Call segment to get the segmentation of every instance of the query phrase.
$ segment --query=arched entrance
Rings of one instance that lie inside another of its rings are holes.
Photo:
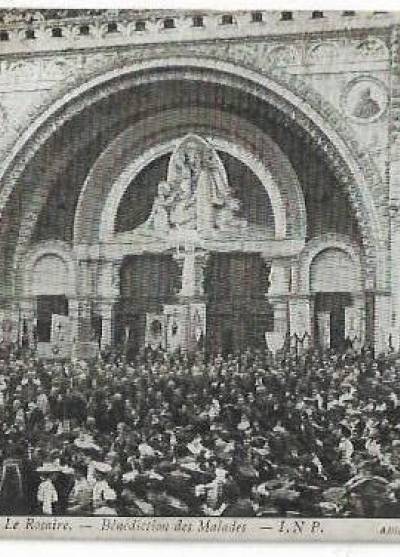
[[[317,240],[311,241],[302,255],[301,269],[304,274],[300,279],[300,285],[304,294],[309,296],[312,313],[312,327],[311,332],[317,346],[323,349],[332,348],[340,351],[350,346],[359,347],[365,344],[370,344],[373,330],[373,323],[370,319],[370,301],[365,289],[359,250],[348,242],[347,238],[330,235],[325,235]]]
[[[347,341],[351,341],[356,335],[353,311],[353,292],[360,292],[360,286],[357,282],[356,271],[350,257],[347,253],[335,248],[328,248],[317,255],[312,262],[310,270],[310,289],[315,295],[314,309],[315,313],[315,332],[318,344],[340,350],[344,349]]]

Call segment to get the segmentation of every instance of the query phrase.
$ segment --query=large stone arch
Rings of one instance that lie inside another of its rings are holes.
[[[0,196],[0,214],[4,214],[7,203],[23,169],[53,133],[87,106],[120,90],[134,87],[139,84],[177,78],[220,83],[245,92],[271,105],[282,114],[286,122],[296,124],[317,147],[323,151],[335,170],[336,174],[347,190],[359,223],[367,260],[371,287],[385,288],[387,281],[387,264],[385,255],[383,226],[374,202],[372,193],[381,181],[376,171],[367,158],[357,153],[351,135],[331,123],[328,107],[314,94],[306,95],[305,90],[293,83],[273,79],[251,69],[209,58],[197,58],[177,57],[152,59],[115,69],[94,78],[74,89],[55,102],[34,121],[10,150],[0,169],[0,180],[3,184]]]

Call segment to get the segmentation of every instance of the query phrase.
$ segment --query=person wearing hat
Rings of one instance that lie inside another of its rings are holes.
[[[94,462],[95,480],[92,491],[92,503],[93,513],[101,515],[117,515],[114,507],[117,497],[115,491],[110,486],[107,480],[107,476],[112,470],[111,465],[103,462]]]
[[[41,508],[42,515],[54,515],[55,507],[58,501],[58,494],[54,484],[54,481],[59,470],[59,466],[52,463],[44,463],[41,467],[37,468],[37,471],[40,475],[41,481],[38,488],[37,495],[37,500]]]
[[[389,481],[379,476],[373,476],[367,472],[354,477],[346,484],[348,497],[347,504],[344,509],[344,515],[354,517],[382,518],[391,515],[393,503]]]
[[[75,480],[72,489],[69,494],[68,499],[67,513],[71,515],[82,516],[90,513],[92,500],[93,489],[86,477],[87,473],[87,470],[85,466],[81,464],[77,464],[74,469],[75,473]]]
[[[154,516],[154,505],[147,499],[148,491],[146,487],[146,483],[136,470],[123,475],[122,480],[123,486],[120,498],[120,509],[123,515],[132,516]]]

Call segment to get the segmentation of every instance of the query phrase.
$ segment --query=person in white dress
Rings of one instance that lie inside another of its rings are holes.
[[[37,500],[40,506],[43,515],[53,515],[55,511],[55,506],[58,502],[58,494],[53,481],[57,473],[60,471],[58,466],[51,463],[45,463],[36,470],[40,474],[41,482],[39,485],[37,493]]]

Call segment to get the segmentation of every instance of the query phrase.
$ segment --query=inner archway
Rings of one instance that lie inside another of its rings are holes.
[[[322,250],[316,254],[311,263],[310,270],[310,290],[314,298],[314,322],[316,343],[323,348],[331,348],[340,351],[353,344],[361,345],[364,340],[365,310],[365,302],[362,292],[362,283],[360,273],[359,261],[347,251],[333,246]]]

